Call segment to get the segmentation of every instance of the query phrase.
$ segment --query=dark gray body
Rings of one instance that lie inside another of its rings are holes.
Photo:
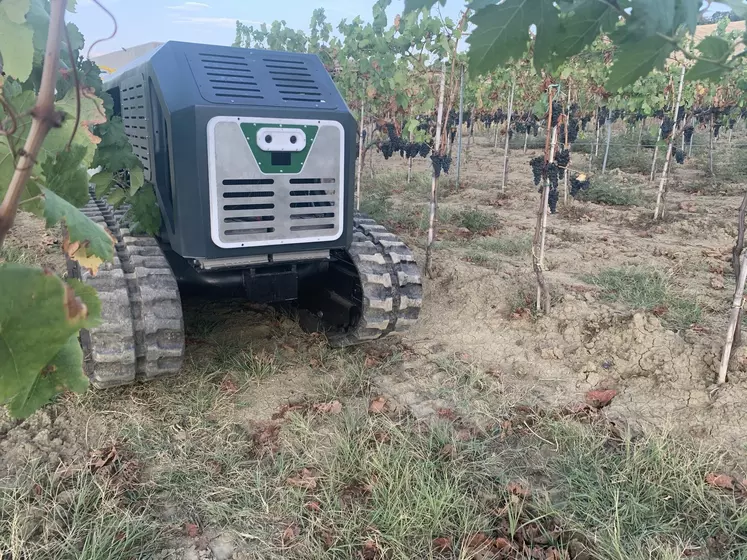
[[[185,259],[214,259],[237,258],[258,255],[323,251],[348,248],[352,242],[354,169],[356,138],[356,122],[320,60],[314,55],[308,55],[177,42],[169,42],[120,71],[105,82],[105,88],[115,98],[115,112],[123,116],[133,149],[144,165],[146,178],[155,185],[163,220],[161,240],[174,253]],[[286,244],[268,247],[221,248],[211,241],[210,226],[207,127],[211,118],[225,116],[334,121],[339,122],[344,131],[344,177],[343,228],[340,237],[332,241]],[[293,90],[293,82],[285,82],[281,88],[277,81],[277,74],[288,74],[283,79],[299,79],[298,95],[287,92]],[[247,67],[251,72],[251,86],[240,84],[246,77]],[[283,72],[290,67],[295,72]]]

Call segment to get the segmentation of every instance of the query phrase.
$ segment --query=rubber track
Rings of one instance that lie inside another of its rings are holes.
[[[184,330],[181,302],[177,283],[172,271],[156,240],[148,236],[135,236],[125,227],[123,211],[114,209],[102,200],[96,200],[109,229],[117,241],[116,248],[128,289],[131,319],[134,333],[136,364],[136,379],[148,380],[178,373],[181,368],[185,351]],[[123,380],[119,385],[130,383],[135,379]]]
[[[101,304],[101,324],[93,329],[80,331],[80,340],[85,356],[85,370],[94,385],[98,387],[105,387],[130,383],[136,379],[136,346],[130,311],[130,302],[127,283],[119,257],[116,253],[112,262],[105,262],[99,268],[96,275],[92,276],[88,270],[81,268],[78,262],[68,259],[68,275],[82,281],[96,290]],[[92,201],[80,210],[93,221],[105,227],[109,226],[96,202]]]
[[[339,348],[381,338],[390,334],[404,332],[416,323],[422,306],[423,293],[421,272],[410,249],[399,238],[365,215],[355,214],[354,219],[353,241],[348,253],[359,274],[363,292],[363,300],[360,319],[355,328],[348,332],[330,337],[330,344]]]

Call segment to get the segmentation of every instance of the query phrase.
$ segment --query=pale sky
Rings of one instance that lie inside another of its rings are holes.
[[[290,27],[307,31],[314,8],[325,7],[328,19],[335,27],[342,18],[351,19],[360,14],[366,20],[371,20],[371,10],[374,0],[143,0],[99,0],[117,17],[118,31],[115,38],[97,45],[92,55],[102,54],[152,41],[178,40],[211,44],[228,45],[234,41],[236,19],[249,24],[270,23],[275,20],[285,20]],[[108,36],[113,29],[111,19],[91,0],[78,0],[77,14],[70,14],[69,20],[77,24],[90,44],[97,39]],[[462,0],[448,0],[446,8],[441,8],[443,14],[456,18],[466,3]],[[404,0],[394,0],[388,12],[392,17],[403,10]],[[729,10],[725,5],[714,3],[710,11]]]

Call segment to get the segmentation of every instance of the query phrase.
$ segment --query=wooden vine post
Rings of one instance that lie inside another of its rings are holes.
[[[544,257],[550,185],[546,175],[543,179],[543,187],[537,217],[532,253],[533,268],[538,282],[536,308],[539,313],[544,309],[545,314],[550,312],[550,291],[543,273]],[[546,135],[545,154],[545,162],[552,162],[554,158],[554,149],[557,138],[557,127],[552,127],[552,104],[556,86],[551,85],[549,91],[548,118]]]
[[[458,137],[457,158],[456,163],[456,188],[458,189],[460,185],[460,181],[462,158],[463,132],[463,113],[464,91],[464,67],[462,64],[460,74],[460,93],[459,104],[458,127],[457,135]]]
[[[709,172],[711,176],[715,176],[714,169],[713,149],[714,139],[714,117],[712,111],[710,115],[709,126]]]
[[[564,144],[564,149],[569,151],[570,155],[571,147],[569,141],[570,115],[571,97],[571,87],[569,83],[566,106],[565,124],[564,129],[565,133]],[[568,205],[568,193],[569,177],[570,171],[566,168],[564,175],[564,200],[563,198],[564,205]]]
[[[504,157],[502,173],[502,179],[501,190],[504,191],[506,186],[508,171],[510,140],[510,130],[512,118],[515,87],[515,80],[512,80],[512,84],[509,99],[508,112],[506,130],[506,136],[504,152]]]
[[[741,257],[744,250],[745,240],[745,230],[747,226],[747,192],[746,192],[741,203],[738,216],[738,231],[737,240],[732,250],[732,265],[735,277],[738,279],[741,274]],[[737,346],[741,345],[741,329],[742,311],[740,308],[740,315],[737,322],[734,337],[734,345]]]
[[[641,122],[636,150],[636,155],[638,155],[639,154],[642,141],[642,137],[645,125],[646,118],[644,117]]]
[[[735,338],[735,333],[741,314],[744,303],[744,294],[745,284],[747,280],[747,253],[743,253],[740,258],[740,272],[738,278],[732,305],[731,314],[726,336],[717,382],[720,386],[726,382],[728,367]]]
[[[604,175],[606,172],[607,165],[609,153],[611,138],[611,128],[612,130],[610,114],[608,113],[606,117],[605,124],[607,133],[606,136],[606,144],[603,162],[601,173]]]
[[[437,203],[438,175],[434,166],[432,174],[432,180],[429,211],[429,225],[426,252],[426,256],[425,269],[428,276],[432,279],[432,251],[435,238],[435,227],[437,207]],[[445,68],[445,62],[442,62],[439,97],[439,102],[437,114],[436,135],[434,144],[434,148],[438,153],[438,155],[442,155],[441,149],[442,124],[444,112],[445,82],[446,77]]]
[[[657,220],[664,215],[664,207],[668,174],[674,149],[674,142],[678,127],[678,123],[679,109],[682,96],[686,68],[683,64],[682,68],[677,99],[674,108],[674,119],[673,128],[670,134],[664,166],[658,189],[657,200],[654,213],[654,220]]]
[[[361,104],[361,114],[359,127],[360,127],[359,139],[358,160],[356,182],[356,210],[360,210],[361,194],[361,186],[362,172],[364,161],[363,162],[365,133],[364,123],[365,111],[365,97],[362,97]]]
[[[691,125],[693,126],[693,134],[691,134],[689,144],[688,153],[688,157],[692,157],[693,140],[694,134],[694,130],[696,123],[696,118],[692,117]]]
[[[654,151],[650,176],[650,181],[653,182],[655,177],[656,171],[656,164],[658,155],[658,151],[659,143],[661,140],[661,126],[663,123],[663,118],[660,124]]]

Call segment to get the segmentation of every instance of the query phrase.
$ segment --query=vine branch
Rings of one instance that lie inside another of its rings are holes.
[[[50,21],[40,88],[36,103],[32,111],[32,122],[30,131],[16,164],[16,168],[3,201],[0,205],[0,247],[14,222],[23,191],[30,176],[38,154],[50,129],[61,126],[63,115],[54,109],[55,89],[59,63],[59,55],[64,25],[66,0],[51,0]]]

